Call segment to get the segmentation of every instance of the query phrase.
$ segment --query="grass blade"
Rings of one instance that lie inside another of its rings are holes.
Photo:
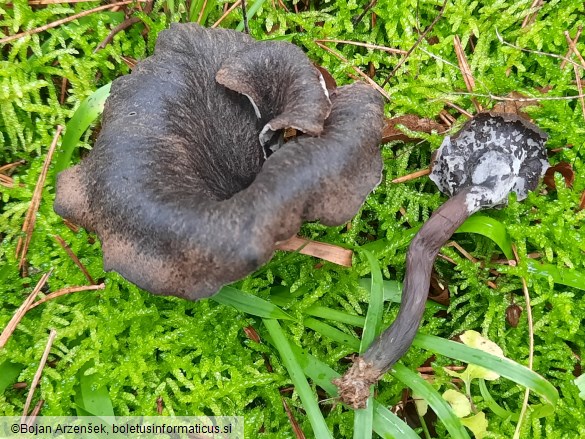
[[[347,324],[352,326],[359,327],[363,327],[365,323],[365,318],[361,316],[351,314],[341,311],[317,305],[314,305],[304,310],[304,314],[309,315],[315,317],[319,317],[328,320]]]
[[[402,294],[402,283],[397,281],[392,281],[382,280],[383,290],[383,297],[384,301],[389,301],[395,303],[400,303]],[[373,284],[373,280],[369,278],[361,278],[358,282],[359,286],[365,289],[370,293]]]
[[[363,252],[366,256],[370,265],[372,275],[371,280],[370,298],[360,347],[360,354],[366,351],[379,333],[381,328],[383,312],[384,293],[383,276],[378,262],[370,252],[364,250]]]
[[[353,349],[358,350],[360,347],[360,341],[355,337],[316,319],[308,317],[304,319],[303,323],[305,327],[312,329],[326,337],[339,343],[350,347]]]
[[[476,214],[467,219],[459,228],[455,233],[472,233],[479,234],[488,238],[495,242],[500,248],[508,260],[514,260],[514,254],[512,250],[512,243],[505,226],[499,221],[487,216],[479,214]]]
[[[549,382],[544,378],[526,367],[507,358],[498,357],[487,352],[472,348],[460,343],[448,340],[439,337],[418,333],[413,344],[418,347],[458,360],[468,363],[472,363],[493,371],[506,378],[524,387],[528,388],[546,400],[548,404],[554,406],[559,398],[557,389]]]
[[[515,260],[512,248],[512,243],[505,227],[502,223],[492,218],[482,215],[476,214],[468,219],[455,233],[459,233],[464,232],[480,234],[487,237],[496,243],[501,249],[508,260]],[[533,260],[527,260],[528,271],[533,275],[546,278],[551,277],[556,284],[560,284],[580,289],[585,291],[585,273],[574,269],[566,269],[549,264],[542,264]]]
[[[55,173],[61,172],[69,166],[73,152],[77,146],[81,137],[87,129],[103,111],[104,105],[110,91],[111,82],[95,91],[92,95],[83,100],[73,116],[66,125],[66,130],[62,140],[62,144],[55,162]]]
[[[115,416],[111,399],[107,387],[98,385],[98,378],[97,374],[86,375],[85,371],[91,367],[89,363],[87,366],[82,368],[78,374],[79,380],[79,388],[75,395],[75,400],[77,404],[77,412],[78,416],[114,417]]]
[[[493,398],[489,392],[485,383],[485,379],[478,379],[479,386],[481,394],[487,407],[498,416],[504,419],[509,419],[512,421],[517,422],[519,419],[519,414],[507,410],[501,407]]]
[[[303,370],[304,374],[312,380],[317,385],[335,398],[337,395],[337,388],[332,384],[332,380],[341,376],[337,372],[324,363],[293,344],[291,348]],[[381,438],[421,439],[416,432],[397,416],[385,407],[374,401],[373,429]]]
[[[551,264],[542,264],[533,260],[528,260],[527,263],[529,273],[541,277],[547,278],[550,276],[556,284],[560,284],[583,290],[585,291],[585,273],[582,272],[575,269],[562,268]]]
[[[378,262],[368,250],[362,250],[369,262],[372,276],[368,309],[365,320],[364,328],[359,349],[360,354],[364,353],[380,332],[382,321],[384,306],[384,286],[382,273]],[[354,419],[354,439],[371,439],[373,431],[373,417],[374,413],[373,394],[373,385],[370,389],[370,395],[365,409],[355,410]]]
[[[451,437],[455,439],[468,439],[469,435],[454,412],[451,407],[434,388],[416,373],[410,370],[400,363],[395,364],[391,373],[393,376],[409,387],[417,394],[423,397],[441,420],[449,432]]]
[[[0,365],[0,394],[4,392],[4,391],[9,385],[13,384],[20,374],[24,366],[6,361]]]
[[[257,0],[248,8],[247,13],[247,18],[249,22],[255,15],[259,10],[265,2],[265,0]],[[244,28],[244,24],[243,20],[237,25],[236,30],[241,32]]]
[[[263,318],[275,319],[294,320],[294,318],[275,305],[261,298],[249,293],[240,290],[230,286],[226,286],[210,298],[213,300],[224,305],[232,306],[238,310],[245,313]]]
[[[289,374],[302,403],[314,432],[314,437],[326,439],[332,437],[323,417],[315,396],[306,379],[301,366],[293,352],[289,343],[277,320],[271,319],[263,319],[263,322],[269,333],[275,346],[279,353],[281,359]]]

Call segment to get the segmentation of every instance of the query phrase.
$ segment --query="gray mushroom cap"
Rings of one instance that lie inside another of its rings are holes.
[[[271,258],[276,243],[297,233],[303,221],[319,220],[326,225],[339,225],[351,219],[381,178],[382,164],[379,148],[383,123],[383,103],[376,91],[361,83],[339,88],[329,98],[321,85],[321,76],[300,49],[290,43],[257,41],[235,31],[205,29],[193,24],[175,24],[159,35],[154,55],[137,64],[132,73],[114,81],[102,116],[102,128],[94,148],[81,163],[59,174],[54,209],[60,215],[96,233],[101,238],[105,270],[115,270],[130,281],[155,294],[174,295],[195,300],[214,294],[221,286],[246,276]],[[305,133],[271,154],[275,142],[286,127],[294,127]]]
[[[453,196],[467,188],[473,188],[466,197],[466,205],[469,212],[474,212],[483,208],[503,206],[507,203],[508,193],[515,192],[518,200],[526,199],[529,191],[534,190],[549,166],[545,146],[547,134],[533,124],[518,116],[508,113],[480,113],[465,124],[455,136],[445,138],[441,146],[435,153],[430,178],[445,195]]]

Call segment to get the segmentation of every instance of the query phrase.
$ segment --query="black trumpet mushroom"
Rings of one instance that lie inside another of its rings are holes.
[[[395,321],[367,350],[361,357],[356,358],[352,366],[343,377],[334,381],[338,387],[341,400],[354,408],[365,408],[371,386],[402,357],[411,345],[421,322],[429,289],[432,266],[440,249],[467,218],[481,209],[507,205],[508,194],[515,192],[518,200],[525,199],[529,191],[534,190],[548,167],[545,143],[548,135],[533,124],[513,114],[503,113],[480,113],[465,124],[459,132],[452,137],[447,136],[433,157],[431,179],[441,191],[451,198],[438,208],[413,239],[409,247],[406,258],[406,269],[401,306]]]
[[[154,55],[137,64],[132,73],[114,81],[104,109],[99,137],[89,155],[79,164],[58,175],[54,210],[60,215],[98,234],[101,240],[105,270],[115,270],[131,282],[155,294],[174,295],[195,301],[213,294],[223,285],[245,277],[270,259],[277,243],[296,235],[303,221],[319,220],[326,225],[340,225],[351,219],[381,178],[382,164],[379,147],[383,125],[383,103],[376,91],[361,83],[338,88],[329,95],[320,74],[300,49],[286,42],[258,42],[236,31],[205,29],[194,24],[175,24],[159,35]],[[287,127],[304,133],[283,145],[282,135]]]

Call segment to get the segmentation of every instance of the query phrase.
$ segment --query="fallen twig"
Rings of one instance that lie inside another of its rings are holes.
[[[475,81],[472,74],[467,60],[460,41],[458,35],[454,35],[454,46],[460,69],[463,75],[463,78],[468,92],[473,93],[475,88]],[[477,112],[481,112],[482,108],[475,98],[470,98],[475,107]]]
[[[568,44],[572,52],[576,55],[580,62],[580,67],[584,68],[585,70],[585,60],[578,49],[575,43],[571,38],[569,33],[566,30],[564,33]],[[575,66],[576,62],[574,65]]]
[[[12,177],[2,174],[0,174],[0,185],[10,188],[14,187],[14,182],[12,178]]]
[[[218,27],[221,22],[235,9],[240,5],[241,1],[242,0],[237,0],[237,1],[232,4],[232,5],[210,28],[214,28]]]
[[[67,77],[63,76],[61,82],[60,95],[59,102],[62,106],[64,104],[65,100],[68,80]]]
[[[42,372],[47,360],[54,340],[57,334],[56,330],[52,329],[50,331],[48,340],[37,370],[33,378],[29,392],[24,406],[23,413],[21,419],[21,423],[25,423],[28,414],[28,410],[32,401],[34,393],[42,374]]]
[[[382,88],[387,84],[390,79],[404,63],[412,53],[418,46],[426,37],[442,16],[445,10],[447,4],[447,0],[444,0],[441,8],[439,12],[433,21],[421,35],[415,43],[407,52],[404,56],[386,78],[382,84]]]
[[[439,114],[439,116],[445,125],[449,126],[447,127],[452,127],[452,126],[456,121],[456,120],[447,110],[443,109]]]
[[[364,17],[376,4],[379,0],[371,0],[369,4],[365,7],[361,14],[351,21],[355,27]]]
[[[447,105],[453,108],[469,119],[473,118],[473,114],[470,113],[465,110],[457,105],[449,101],[444,101],[446,105]]]
[[[18,161],[0,166],[0,172],[4,172],[9,170],[13,168],[21,165],[27,162],[24,160],[20,160]]]
[[[94,54],[95,53],[104,48],[109,44],[118,33],[123,31],[135,24],[140,22],[142,20],[137,17],[131,17],[114,27],[106,37],[98,44],[94,50]]]
[[[388,100],[391,99],[389,94],[371,78],[355,66],[351,65],[352,69],[359,75],[364,79],[378,91],[383,96]],[[316,41],[315,42],[317,45],[331,54],[343,62],[349,64],[349,61],[342,55],[336,52],[325,45]]]
[[[68,245],[58,234],[54,236],[55,239],[73,261],[80,269],[90,284],[95,285],[96,283],[85,267],[78,258]]]
[[[98,45],[94,50],[94,53],[106,47],[113,39],[118,33],[123,31],[137,23],[143,21],[138,17],[134,16],[126,19],[121,23],[113,28],[110,32]],[[149,14],[152,10],[154,0],[147,0],[146,5],[143,11],[145,14]]]
[[[289,406],[285,399],[281,395],[281,400],[287,416],[293,430],[295,434],[296,439],[307,439],[304,433]]]
[[[583,88],[579,69],[575,66],[573,66],[578,90],[579,94],[581,97],[579,98],[582,109],[583,117],[585,121],[585,100],[583,96]]]
[[[528,25],[533,23],[538,13],[538,10],[542,7],[543,3],[543,0],[533,0],[532,5],[531,3],[530,9],[533,11],[528,14],[527,14],[522,23],[521,28],[525,28]]]
[[[572,41],[574,45],[577,43],[581,35],[583,28],[582,26],[579,26],[575,37]],[[564,58],[570,58],[573,52],[572,49],[572,48],[571,44]],[[561,62],[560,67],[561,71],[566,66],[567,62],[567,60],[565,59]]]
[[[136,0],[126,0],[121,2],[104,5],[72,15],[68,17],[61,19],[40,27],[23,32],[0,39],[0,44],[2,44],[19,39],[20,38],[37,34],[69,22],[100,11],[133,3]]]
[[[505,41],[497,29],[496,30],[496,35],[500,43],[521,51],[528,53],[531,53],[539,55],[548,56],[554,58],[560,59],[577,66],[582,67],[577,63],[570,59],[564,56],[552,53],[545,52],[529,49],[523,48],[513,44]]]
[[[62,126],[58,125],[51,145],[49,149],[40,175],[37,181],[31,202],[22,227],[22,230],[25,234],[24,240],[21,236],[17,242],[16,251],[16,255],[19,259],[19,269],[21,270],[24,266],[28,249],[32,236],[36,220],[36,216],[41,200],[42,192],[44,185],[51,160],[56,147],[59,136],[63,128]]]
[[[101,283],[101,284],[85,286],[73,287],[68,287],[49,294],[43,298],[31,304],[28,308],[28,310],[32,309],[42,304],[61,296],[77,292],[97,290],[101,290],[105,288],[105,284]]]
[[[431,170],[430,168],[426,168],[409,174],[404,176],[398,177],[392,180],[391,182],[394,183],[401,183],[415,179],[430,174]]]
[[[497,101],[504,101],[527,102],[552,101],[572,100],[581,98],[585,96],[585,94],[580,94],[573,96],[554,96],[546,97],[524,98],[514,98],[499,96],[491,94],[472,93],[464,92],[448,92],[448,94],[457,95],[472,96],[489,98],[489,99]]]
[[[31,305],[40,291],[47,281],[52,272],[52,268],[51,270],[43,275],[33,290],[27,298],[23,303],[17,310],[8,324],[5,328],[0,335],[0,350],[4,347],[9,338],[12,334],[20,321],[29,309]]]
[[[16,162],[6,164],[2,166],[0,166],[0,185],[10,188],[14,187],[14,181],[12,177],[8,175],[3,174],[3,172],[8,171],[15,167],[20,165],[26,162],[25,160],[21,160]]]
[[[392,48],[366,43],[351,41],[347,40],[331,39],[319,39],[314,42],[327,43],[335,43],[352,45],[362,47],[368,48],[374,50],[379,50],[395,54],[404,54],[408,53],[405,50]]]
[[[475,258],[460,245],[455,241],[452,241],[445,245],[448,247],[453,247],[459,251],[463,256],[474,264],[478,262],[479,261]]]
[[[96,2],[101,0],[28,0],[28,4],[31,5],[45,5],[54,4],[73,3],[92,2]]]
[[[204,0],[203,4],[200,10],[197,21],[197,24],[201,25],[201,21],[204,13],[207,6],[208,0]]]

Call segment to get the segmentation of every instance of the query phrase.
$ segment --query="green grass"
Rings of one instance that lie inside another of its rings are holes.
[[[471,262],[452,247],[445,247],[435,265],[437,277],[450,288],[450,304],[446,307],[429,301],[419,336],[400,364],[377,385],[367,410],[357,414],[333,401],[336,389],[330,381],[347,370],[346,357],[363,349],[397,314],[407,246],[422,223],[445,199],[426,177],[396,186],[391,179],[428,166],[431,152],[441,144],[442,134],[419,134],[420,142],[383,144],[384,178],[348,228],[305,224],[302,235],[357,250],[351,270],[327,263],[316,269],[316,260],[296,253],[279,253],[263,268],[209,300],[194,302],[149,295],[113,273],[103,273],[99,239],[83,230],[72,232],[53,211],[55,172],[77,162],[94,141],[96,122],[108,83],[130,71],[127,62],[151,55],[158,33],[172,22],[200,20],[209,27],[223,14],[224,2],[156,1],[150,14],[133,9],[140,22],[120,33],[103,50],[93,50],[124,17],[124,12],[101,12],[1,46],[0,85],[0,165],[26,159],[13,173],[14,188],[0,187],[0,328],[4,328],[43,273],[53,268],[46,293],[88,282],[53,237],[59,234],[96,279],[104,279],[106,289],[62,296],[28,312],[0,354],[0,415],[21,415],[27,392],[13,387],[14,382],[32,380],[51,328],[58,333],[32,405],[45,399],[41,414],[157,415],[157,399],[163,399],[163,415],[244,415],[246,437],[294,438],[282,401],[283,397],[307,437],[393,437],[474,437],[441,396],[446,389],[461,389],[442,367],[477,362],[502,376],[494,381],[472,380],[469,390],[475,411],[486,414],[488,437],[507,438],[514,434],[526,386],[531,389],[529,410],[520,434],[525,438],[585,437],[583,383],[579,379],[585,353],[585,238],[583,234],[585,211],[577,209],[585,186],[585,125],[572,63],[561,69],[558,58],[523,51],[519,48],[565,56],[568,48],[563,31],[573,36],[585,22],[584,3],[570,0],[545,2],[530,26],[520,27],[533,2],[448,0],[444,15],[384,88],[393,98],[385,107],[387,116],[410,114],[436,119],[446,109],[461,125],[466,119],[447,102],[474,113],[453,48],[454,35],[459,35],[480,95],[505,96],[512,91],[545,99],[524,109],[549,136],[550,162],[569,161],[576,175],[571,188],[557,175],[555,191],[542,186],[521,203],[512,198],[507,208],[482,212],[468,220],[453,238],[479,262]],[[270,1],[256,0],[248,3],[250,31],[255,38],[291,40],[332,73],[339,85],[352,82],[353,65],[365,72],[374,67],[374,80],[380,85],[401,59],[398,55],[342,43],[325,43],[348,60],[347,64],[314,43],[322,39],[350,40],[408,50],[435,18],[443,1],[380,1],[359,24],[352,22],[367,3],[337,0],[298,2],[284,1],[290,13]],[[0,5],[0,38],[31,29],[96,6],[96,2],[32,7],[23,0],[15,0],[12,6]],[[28,276],[20,277],[14,250],[43,162],[58,123],[67,127],[47,179],[28,255]],[[528,282],[535,330],[534,372],[528,371],[528,321],[524,311],[516,329],[506,323],[506,308],[513,303],[525,307],[521,276]],[[430,404],[439,420],[424,416],[425,428],[405,421],[400,408],[405,387]],[[448,340],[471,328],[500,345],[508,361]],[[220,26],[234,29],[244,24],[238,8]],[[422,365],[434,367],[433,381],[426,382],[415,371]],[[513,244],[520,257],[517,267],[496,262],[513,257]],[[249,339],[243,329],[251,326],[259,333],[261,343]],[[497,101],[477,96],[483,108],[492,108]],[[576,46],[585,54],[585,37]]]

